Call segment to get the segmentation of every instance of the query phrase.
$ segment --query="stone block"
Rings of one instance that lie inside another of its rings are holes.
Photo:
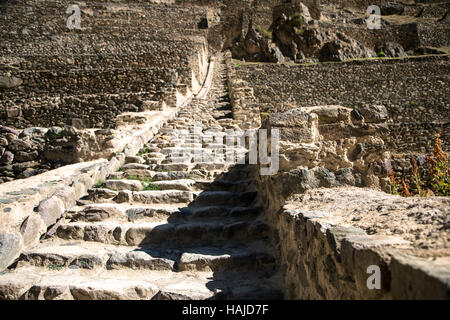
[[[64,204],[62,200],[55,196],[53,196],[40,202],[37,209],[42,219],[46,225],[48,227],[56,223],[57,220],[61,217],[64,212]]]
[[[13,233],[0,233],[0,271],[2,271],[10,265],[13,261],[15,257],[19,254],[21,249],[23,245],[22,238],[21,236]]]
[[[23,241],[24,246],[27,246],[38,240],[42,234],[46,233],[46,226],[44,222],[39,215],[31,215],[24,219],[24,220],[20,227],[20,231],[22,235]]]
[[[280,130],[280,140],[296,143],[312,143],[318,141],[318,117],[315,113],[304,112],[298,108],[285,113],[278,113],[270,114],[264,125],[265,128],[276,128]]]

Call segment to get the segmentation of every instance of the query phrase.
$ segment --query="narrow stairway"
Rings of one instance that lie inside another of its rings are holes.
[[[226,164],[224,148],[213,140],[213,136],[223,136],[228,128],[239,134],[238,128],[232,118],[226,86],[226,73],[223,59],[218,57],[212,87],[206,99],[196,99],[180,111],[177,118],[167,123],[152,140],[135,157],[126,157],[126,165],[88,191],[88,195],[65,213],[65,222],[56,229],[54,234],[21,254],[18,260],[0,278],[0,298],[7,299],[278,299],[283,297],[280,279],[270,241],[271,232],[265,221],[256,190],[249,176],[248,168],[244,165]],[[202,140],[194,132],[194,123],[203,125]],[[204,155],[203,161],[195,161],[195,153]],[[232,151],[246,153],[236,146]]]

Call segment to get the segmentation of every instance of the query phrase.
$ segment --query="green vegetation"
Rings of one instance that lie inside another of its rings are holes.
[[[160,191],[160,188],[156,185],[149,183],[151,184],[149,184],[144,185],[143,183],[143,190],[146,191]]]
[[[301,28],[306,24],[302,16],[301,17],[301,13],[296,13],[290,17],[291,23],[292,26],[296,28]]]
[[[272,106],[270,105],[265,105],[261,108],[261,112],[263,112],[270,113],[272,109]]]
[[[256,28],[256,30],[266,38],[268,39],[272,39],[273,36],[271,31],[266,30],[265,28],[259,25]]]
[[[106,182],[102,179],[100,179],[96,182],[95,187],[96,188],[102,188],[104,186],[104,182]]]
[[[138,152],[137,156],[143,156],[141,155],[149,153],[149,151],[150,151],[148,147],[144,147]]]
[[[267,118],[269,117],[270,113],[266,112],[261,112],[261,121],[263,121]]]
[[[156,185],[152,184],[152,179],[150,178],[146,178],[142,180],[141,179],[141,183],[143,187],[144,192],[145,191],[158,191],[161,189]]]
[[[65,132],[65,130],[62,130],[57,133],[56,134],[57,137],[59,138],[63,136],[64,136]]]
[[[64,266],[64,265],[59,264],[55,263],[51,263],[53,264],[50,264],[47,266],[49,270],[59,271],[60,270],[65,267]]]
[[[233,58],[232,60],[235,68],[237,68],[244,65],[245,65],[249,64],[245,62],[240,60],[236,59]]]
[[[386,55],[384,51],[383,50],[379,52],[378,52],[377,56],[380,57],[386,57]]]

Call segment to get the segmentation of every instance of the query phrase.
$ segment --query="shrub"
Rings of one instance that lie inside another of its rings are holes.
[[[379,52],[378,52],[377,56],[380,57],[386,57],[386,55],[384,51],[383,50]]]
[[[404,176],[400,179],[396,179],[393,172],[390,173],[391,191],[393,194],[405,196],[415,196],[426,197],[434,195],[437,196],[450,196],[450,186],[449,177],[450,173],[449,158],[449,154],[443,151],[442,144],[443,143],[438,134],[436,134],[433,140],[434,144],[434,149],[431,155],[425,155],[425,161],[421,168],[412,154],[411,155],[411,177],[409,180]]]

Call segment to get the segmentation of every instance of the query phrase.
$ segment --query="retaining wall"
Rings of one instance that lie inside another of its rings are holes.
[[[273,114],[263,123],[263,128],[280,130],[280,170],[274,175],[264,176],[260,175],[261,166],[254,166],[253,177],[257,181],[260,200],[273,231],[274,244],[279,254],[277,260],[282,272],[285,289],[285,298],[290,299],[450,299],[450,248],[448,244],[448,217],[446,210],[450,203],[446,197],[426,198],[404,198],[367,188],[355,187],[355,171],[341,163],[336,169],[336,159],[324,157],[315,165],[304,157],[314,152],[313,144],[327,150],[327,134],[326,125],[336,126],[345,118],[346,110],[333,106],[323,106],[310,110],[299,109],[283,114]],[[364,166],[368,172],[380,155],[375,149],[368,153]],[[353,150],[349,145],[353,139],[363,139],[358,133],[352,138],[350,133],[342,142],[341,149]],[[374,283],[374,271],[376,267],[379,281]],[[365,139],[376,138],[368,130]],[[340,155],[339,159],[352,160],[351,156]],[[337,139],[340,134],[338,130],[331,130]],[[357,167],[358,160],[353,159],[353,167]],[[375,289],[367,284],[380,284]]]

